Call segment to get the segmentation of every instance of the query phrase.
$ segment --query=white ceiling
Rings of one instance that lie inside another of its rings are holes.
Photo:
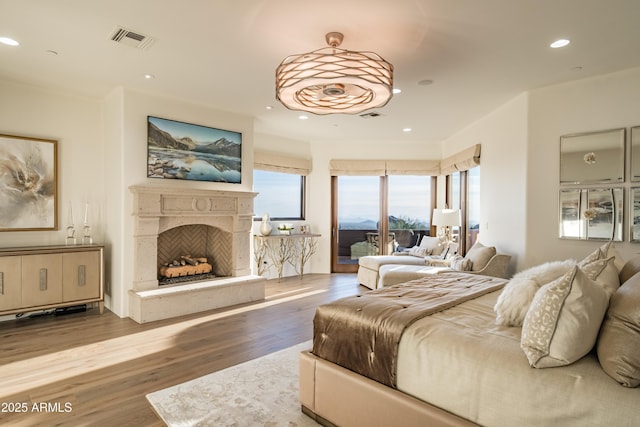
[[[22,43],[18,48],[0,44],[0,78],[68,91],[84,95],[102,97],[118,85],[256,117],[256,132],[302,140],[332,140],[440,142],[523,91],[559,82],[640,66],[640,0],[187,0],[0,0],[0,36],[9,36]],[[331,30],[344,33],[343,49],[376,52],[395,66],[395,87],[402,89],[373,119],[347,115],[313,116],[299,121],[299,112],[288,110],[275,100],[274,77],[276,67],[287,56],[326,47],[324,35]],[[118,25],[154,38],[156,42],[145,51],[111,41],[109,37]],[[549,44],[557,38],[569,38],[573,43],[562,49],[550,49]],[[434,80],[432,85],[418,85],[424,79]],[[144,80],[144,73],[156,75],[154,80]],[[402,133],[404,127],[413,128],[412,133]]]

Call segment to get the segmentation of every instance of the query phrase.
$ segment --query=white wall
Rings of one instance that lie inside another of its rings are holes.
[[[615,73],[534,90],[530,93],[529,116],[529,142],[527,152],[527,202],[530,218],[527,222],[526,257],[527,265],[534,265],[544,261],[573,257],[578,259],[586,255],[599,246],[602,242],[566,240],[558,238],[559,149],[560,135],[617,128],[627,128],[627,142],[629,127],[640,125],[640,117],[638,113],[638,100],[640,96],[640,68]],[[624,230],[624,242],[614,244],[618,251],[627,259],[640,251],[640,245],[628,243],[628,231]],[[630,187],[628,170],[626,183],[619,186],[626,188]],[[626,205],[628,210],[628,190],[626,190]],[[628,220],[628,211],[624,215]]]
[[[5,232],[0,233],[0,247],[21,246],[60,245],[65,243],[65,228],[68,224],[69,205],[73,205],[76,234],[80,238],[86,202],[90,204],[89,220],[93,228],[93,235],[96,241],[101,242],[104,236],[104,165],[102,160],[104,143],[103,115],[103,102],[97,99],[73,96],[68,94],[0,80],[0,133],[5,134],[57,140],[58,160],[57,170],[58,176],[58,231],[39,231]]]
[[[457,133],[443,142],[443,158],[476,144],[481,144],[480,195],[480,242],[486,245],[495,245],[500,252],[512,255],[511,269],[514,271],[526,263],[524,259],[528,214],[526,193],[527,141],[528,95],[523,93],[480,120]]]

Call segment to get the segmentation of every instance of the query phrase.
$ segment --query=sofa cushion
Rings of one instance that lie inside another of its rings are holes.
[[[597,346],[598,359],[604,371],[611,377],[626,387],[638,387],[640,383],[640,272],[626,281],[612,296],[599,336]]]
[[[545,285],[537,292],[524,320],[521,339],[521,346],[531,366],[541,368],[564,366],[572,363],[589,353],[595,344],[602,321],[608,306],[609,298],[603,287],[590,278],[576,265],[565,275]]]
[[[472,266],[471,271],[477,271],[482,270],[496,253],[496,248],[493,246],[485,246],[477,241],[464,257],[471,261]]]

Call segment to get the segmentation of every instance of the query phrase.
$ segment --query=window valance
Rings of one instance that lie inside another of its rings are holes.
[[[459,171],[465,171],[477,166],[480,165],[480,158],[481,146],[479,143],[460,152],[441,160],[440,165],[440,175],[447,175]]]
[[[342,176],[346,175],[357,176],[384,176],[386,173],[386,160],[330,160],[330,171],[332,176]]]
[[[276,172],[287,173],[306,176],[310,173],[311,167],[311,162],[309,159],[285,156],[275,153],[260,151],[256,150],[254,153],[254,168],[260,170],[272,172]]]
[[[440,161],[436,160],[334,160],[330,160],[330,171],[332,176],[343,176],[347,175],[356,176],[373,176],[396,175],[426,175],[437,176],[440,171]]]

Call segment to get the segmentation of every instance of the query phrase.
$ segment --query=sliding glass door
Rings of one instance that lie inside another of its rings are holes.
[[[357,272],[359,256],[374,255],[379,253],[378,245],[380,209],[380,184],[381,178],[377,176],[341,176],[332,178],[333,205],[332,210],[332,272]]]
[[[411,247],[418,244],[422,235],[429,235],[431,211],[435,203],[434,183],[435,178],[427,175],[419,176],[391,175],[387,176],[332,176],[332,272],[357,272],[359,258],[364,256],[390,254],[397,250]]]

